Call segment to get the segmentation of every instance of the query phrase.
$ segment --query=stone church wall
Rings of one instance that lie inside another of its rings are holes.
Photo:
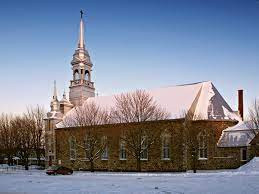
[[[162,147],[160,137],[151,146],[148,150],[148,160],[140,162],[142,171],[185,171],[191,168],[191,154],[186,151],[183,129],[183,119],[173,119],[175,120],[154,121],[142,123],[120,124],[113,124],[94,126],[95,130],[102,136],[105,135],[108,139],[108,160],[101,160],[100,158],[95,161],[95,170],[108,171],[136,171],[136,160],[128,152],[127,156],[127,160],[120,160],[119,156],[120,144],[119,144],[122,131],[126,129],[132,129],[138,125],[143,125],[150,130],[150,134],[156,130],[161,130],[161,134],[165,130],[171,134],[170,153],[170,160],[161,160],[161,151]],[[236,123],[232,121],[223,121],[204,120],[200,121],[195,121],[193,127],[200,131],[205,130],[208,135],[208,141],[208,160],[197,160],[197,169],[209,169],[232,168],[237,168],[240,164],[240,150],[239,152],[235,149],[226,149],[217,147],[217,142],[221,134],[222,130]],[[58,163],[76,170],[90,170],[90,162],[85,160],[85,152],[82,148],[78,147],[76,160],[70,160],[69,137],[74,136],[77,142],[82,142],[86,132],[89,127],[84,127],[80,128],[72,128],[56,129],[56,155]]]
[[[259,133],[257,133],[257,134],[253,140],[252,140],[251,144],[251,148],[249,149],[251,149],[250,158],[255,156],[258,157],[259,157]]]

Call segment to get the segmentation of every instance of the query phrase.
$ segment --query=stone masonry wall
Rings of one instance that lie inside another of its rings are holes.
[[[183,126],[183,119],[174,119],[176,120],[155,121],[142,123],[151,133],[155,130],[161,130],[161,133],[166,130],[171,135],[170,154],[170,160],[161,160],[161,152],[162,146],[160,137],[152,144],[148,151],[148,161],[141,161],[142,171],[184,171],[191,168],[190,165],[190,155],[187,151],[184,143]],[[226,128],[235,124],[233,121],[215,121],[203,120],[194,122],[194,127],[201,131],[205,129],[208,134],[208,159],[204,160],[198,161],[198,169],[209,169],[230,168],[234,168],[240,164],[236,160],[241,157],[236,155],[237,153],[228,149],[221,151],[216,145],[222,131]],[[100,135],[104,135],[108,137],[108,160],[97,159],[95,162],[95,170],[110,171],[136,171],[136,160],[127,152],[127,160],[119,160],[119,145],[121,133],[125,129],[133,129],[139,123],[132,123],[130,124],[114,124],[95,126],[95,128]],[[75,170],[89,170],[90,166],[90,162],[85,160],[85,153],[83,149],[79,147],[77,149],[77,156],[76,160],[70,160],[69,151],[69,138],[72,134],[76,138],[77,142],[83,142],[84,135],[88,129],[88,127],[84,127],[82,128],[72,128],[56,129],[56,152],[57,161],[61,162],[62,165],[72,168]],[[228,157],[232,154],[232,158]],[[230,154],[224,154],[225,152]]]

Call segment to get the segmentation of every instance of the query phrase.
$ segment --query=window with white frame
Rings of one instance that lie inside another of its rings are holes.
[[[148,158],[148,149],[147,146],[148,146],[147,142],[148,144],[147,140],[147,136],[142,136],[141,139],[141,148],[140,159],[143,160],[147,160]]]
[[[127,159],[126,150],[125,144],[126,146],[125,140],[122,139],[120,142],[120,160],[126,160]]]
[[[103,160],[108,160],[108,147],[107,140],[107,136],[103,136],[101,142],[102,140],[101,144],[102,143],[103,148],[101,156],[102,161]]]
[[[240,152],[241,150],[241,161],[247,161],[247,149],[245,148],[241,148]]]
[[[76,141],[75,137],[70,137],[69,143],[70,147],[70,160],[76,160]]]
[[[202,132],[198,135],[198,155],[199,159],[206,159],[208,158],[207,149],[207,136],[205,132],[204,131]]]
[[[169,134],[165,133],[166,134],[162,134],[161,140],[162,144],[162,160],[170,160],[170,148],[171,136]]]

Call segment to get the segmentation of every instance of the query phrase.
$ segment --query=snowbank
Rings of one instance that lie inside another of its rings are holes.
[[[255,172],[259,172],[259,157],[256,157],[254,158],[250,161],[244,165],[237,169],[239,170],[236,171],[243,172],[248,172],[246,173]]]

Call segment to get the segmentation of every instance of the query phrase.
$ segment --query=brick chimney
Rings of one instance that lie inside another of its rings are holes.
[[[244,120],[244,111],[243,96],[243,90],[238,90],[238,110],[240,117],[241,115],[242,120]]]

